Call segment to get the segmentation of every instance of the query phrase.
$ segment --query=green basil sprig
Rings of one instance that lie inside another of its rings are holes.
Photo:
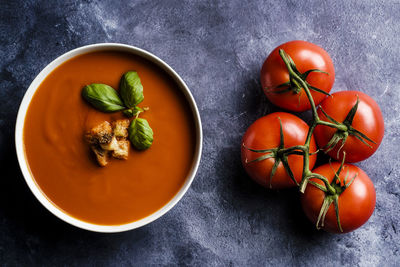
[[[141,83],[141,81],[137,72],[135,71],[129,71],[123,75],[120,81],[120,91],[121,97],[124,102],[125,106],[129,108],[132,108],[139,104],[139,103],[143,101],[144,97],[143,92],[143,87]]]
[[[82,93],[83,98],[89,102],[92,106],[101,111],[106,112],[113,112],[122,110],[126,109],[123,103],[119,97],[117,91],[111,87],[105,84],[100,84],[92,83],[94,84],[87,85],[83,88]]]
[[[129,127],[129,138],[135,148],[139,150],[143,150],[148,148],[152,145],[153,141],[153,132],[146,119],[140,118],[136,118],[134,119],[133,119]]]
[[[135,117],[132,121],[129,127],[129,138],[131,142],[136,149],[143,150],[149,148],[153,142],[153,132],[146,119],[139,118],[139,114],[149,108],[139,108],[137,105],[144,100],[143,89],[140,79],[136,71],[129,71],[122,76],[120,81],[119,96],[118,92],[111,87],[105,84],[99,84],[95,83],[85,86],[82,91],[82,97],[97,109],[103,112],[110,112],[123,111],[123,114],[128,117]]]

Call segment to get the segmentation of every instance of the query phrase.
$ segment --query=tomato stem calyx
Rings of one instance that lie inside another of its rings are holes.
[[[330,95],[330,94],[320,89],[310,85],[306,80],[309,74],[313,72],[323,73],[324,74],[329,75],[329,73],[318,69],[313,69],[305,71],[307,72],[302,73],[297,69],[296,65],[290,56],[282,49],[280,49],[279,52],[280,55],[287,67],[289,72],[289,81],[281,84],[275,87],[273,92],[279,94],[285,93],[291,91],[295,94],[300,94],[302,89],[304,89],[304,82],[308,87],[308,88],[312,90],[326,95]],[[275,90],[283,88],[281,90]]]
[[[257,153],[265,154],[253,160],[249,161],[246,158],[244,163],[249,164],[272,158],[276,159],[275,160],[274,164],[271,170],[269,177],[269,187],[272,188],[272,180],[275,174],[280,163],[282,163],[287,173],[290,177],[293,182],[299,187],[299,185],[289,165],[288,156],[292,154],[300,155],[304,155],[304,151],[308,151],[308,147],[304,146],[296,146],[285,148],[284,141],[284,136],[283,132],[281,119],[278,117],[280,125],[280,139],[279,146],[275,148],[269,149],[254,149],[246,147],[243,142],[243,147],[250,151]]]
[[[322,149],[325,153],[329,152],[341,142],[341,145],[337,151],[337,158],[339,158],[339,154],[343,147],[349,135],[356,137],[360,141],[364,144],[371,148],[372,146],[365,141],[368,141],[376,145],[374,141],[361,132],[352,127],[352,123],[355,115],[358,108],[359,99],[357,95],[357,100],[355,104],[348,113],[346,117],[342,123],[339,122],[330,116],[320,107],[321,112],[325,115],[324,116],[331,122],[327,122],[319,119],[316,123],[338,129],[331,138],[330,140]]]
[[[343,232],[340,221],[339,210],[339,204],[338,200],[340,195],[352,184],[357,175],[353,176],[350,181],[348,181],[349,175],[349,171],[347,171],[346,175],[342,181],[339,176],[342,171],[344,166],[346,152],[343,152],[343,158],[340,166],[335,173],[334,177],[330,184],[326,182],[326,178],[322,176],[325,179],[321,179],[325,184],[325,188],[320,184],[313,181],[309,181],[308,183],[325,192],[325,195],[316,224],[316,228],[319,229],[324,227],[324,222],[326,214],[328,211],[331,204],[333,203],[335,211],[337,222],[338,229]],[[314,177],[317,178],[322,178],[320,177]]]

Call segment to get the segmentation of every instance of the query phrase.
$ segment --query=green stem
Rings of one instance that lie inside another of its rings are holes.
[[[312,173],[310,170],[309,165],[309,158],[310,154],[309,149],[309,145],[311,138],[307,141],[306,139],[306,142],[304,146],[306,148],[304,152],[303,160],[303,164],[302,179],[299,186],[299,189],[301,193],[304,193],[306,187],[308,182],[308,178],[306,178],[313,174]],[[313,131],[309,130],[309,134],[311,132]]]
[[[334,203],[338,226],[341,232],[343,232],[340,222],[339,215],[338,197],[351,183],[354,179],[348,184],[344,180],[345,186],[339,186],[335,184],[335,179],[330,183],[326,177],[317,173],[313,173],[310,169],[310,144],[312,139],[312,135],[317,125],[322,125],[337,129],[339,131],[347,132],[352,129],[350,125],[354,116],[358,103],[353,107],[352,111],[348,114],[350,124],[336,122],[333,118],[331,118],[321,109],[322,112],[327,116],[330,121],[324,121],[319,118],[314,100],[311,94],[309,86],[305,80],[307,76],[301,75],[298,71],[292,59],[280,48],[279,53],[288,70],[290,79],[284,86],[291,86],[291,89],[298,94],[303,89],[306,94],[310,104],[312,111],[313,120],[309,128],[304,145],[294,146],[285,149],[283,145],[279,148],[278,152],[283,155],[287,155],[302,152],[303,160],[303,168],[302,179],[299,185],[299,190],[303,194],[309,182],[324,192],[325,196],[323,204],[320,211],[316,225],[318,229],[324,225],[325,216],[331,204]],[[321,180],[325,186],[325,189],[322,185],[310,180],[311,178]],[[341,167],[335,175],[336,179],[339,175],[344,163],[344,155]],[[307,73],[314,71],[324,72],[317,70],[309,70]],[[281,131],[281,138],[283,141],[282,129]]]
[[[307,151],[307,147],[303,145],[297,145],[299,146],[294,146],[280,150],[281,153],[286,153],[290,152],[289,153],[296,150],[300,150],[304,152]]]
[[[316,124],[321,125],[330,126],[328,127],[339,129],[337,130],[346,131],[348,130],[348,127],[346,125],[342,124],[337,124],[326,121],[321,120],[317,120]]]
[[[317,113],[315,104],[310,91],[305,81],[298,75],[296,73],[292,68],[291,64],[284,50],[280,49],[279,52],[279,53],[285,64],[288,69],[290,77],[293,77],[296,82],[300,83],[304,90],[309,100],[310,104],[312,108],[313,117],[315,121],[319,120],[318,114]]]
[[[320,120],[316,108],[316,106],[307,83],[293,70],[291,63],[286,53],[281,49],[279,53],[287,68],[290,76],[291,81],[298,86],[300,84],[306,94],[308,99],[311,106],[313,117],[313,121],[309,129],[304,146],[301,146],[300,150],[304,151],[303,174],[302,180],[300,184],[300,191],[304,192],[306,184],[310,178],[315,178],[319,179],[324,182],[326,189],[329,194],[335,194],[336,190],[331,186],[329,182],[324,176],[314,173],[310,172],[309,166],[310,158],[309,160],[310,154],[309,149],[312,137],[315,127],[319,124],[329,126],[341,130],[347,130],[347,127],[344,125],[339,125],[324,121]]]
[[[327,179],[327,178],[322,175],[316,173],[312,173],[312,178],[315,178],[320,180],[324,183],[328,193],[332,195],[336,194],[336,189],[331,185]]]
[[[305,145],[307,145],[309,147],[311,140],[313,132],[316,126],[316,124],[317,123],[313,122],[310,127],[306,138]]]

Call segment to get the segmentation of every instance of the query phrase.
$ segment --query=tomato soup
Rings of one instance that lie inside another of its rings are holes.
[[[175,82],[158,66],[138,56],[123,52],[103,51],[80,55],[64,63],[49,74],[36,91],[29,106],[24,125],[24,148],[30,171],[35,181],[49,200],[56,206],[77,219],[100,225],[118,225],[137,221],[157,211],[173,198],[183,185],[191,169],[195,151],[196,135],[192,112],[187,101]],[[137,71],[143,84],[144,100],[139,106],[151,108],[139,116],[148,120],[154,132],[154,141],[152,146],[144,151],[137,151],[131,145],[128,160],[111,159],[107,167],[99,167],[84,137],[86,131],[104,121],[111,121],[124,118],[122,112],[110,113],[102,113],[91,106],[81,97],[81,90],[85,85],[93,83],[105,83],[117,89],[122,74],[131,70]]]

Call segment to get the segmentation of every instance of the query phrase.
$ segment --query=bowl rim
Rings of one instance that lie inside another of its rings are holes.
[[[28,88],[23,98],[18,111],[15,130],[15,139],[16,153],[21,171],[26,182],[31,191],[41,204],[54,215],[60,219],[70,224],[79,228],[95,232],[108,233],[113,233],[131,230],[141,227],[161,217],[177,204],[189,188],[197,172],[201,158],[203,138],[201,119],[195,100],[188,87],[181,77],[164,61],[150,52],[134,46],[118,43],[97,43],[76,48],[65,53],[55,59],[51,62],[37,75]],[[98,51],[114,51],[127,52],[136,55],[152,62],[165,71],[174,81],[183,94],[191,109],[195,126],[196,140],[195,151],[191,167],[185,182],[172,199],[159,209],[153,213],[139,220],[130,223],[118,225],[98,225],[81,220],[70,215],[54,204],[41,190],[31,174],[25,154],[23,138],[23,132],[25,119],[29,105],[36,91],[47,76],[55,69],[62,64],[70,59],[80,55]]]

